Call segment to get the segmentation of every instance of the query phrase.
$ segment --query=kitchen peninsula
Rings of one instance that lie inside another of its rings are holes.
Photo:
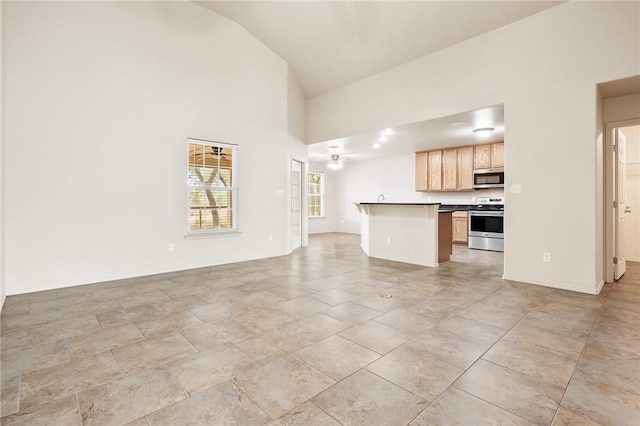
[[[441,263],[449,260],[452,247],[451,211],[439,211],[440,203],[368,203],[355,203],[361,214],[361,247],[366,254],[371,257],[432,267],[436,267]]]

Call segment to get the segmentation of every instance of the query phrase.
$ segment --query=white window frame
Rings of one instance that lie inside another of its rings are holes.
[[[238,189],[238,145],[213,141],[191,138],[187,138],[187,159],[186,163],[187,169],[187,205],[186,212],[187,216],[186,227],[186,237],[193,237],[216,236],[228,234],[234,234],[240,232],[238,217],[239,202]],[[193,143],[208,146],[230,149],[232,150],[231,186],[224,187],[201,185],[189,185],[189,144]],[[194,230],[190,230],[190,214],[191,206],[190,191],[193,189],[207,189],[228,191],[231,193],[232,215],[232,228],[216,229]]]
[[[307,194],[307,208],[308,218],[312,219],[315,218],[321,218],[325,217],[325,173],[321,172],[317,172],[309,171],[307,174],[307,184],[309,181],[309,175],[314,174],[321,176],[320,185],[320,194],[313,194],[308,189]],[[312,216],[309,211],[309,207],[311,206],[310,201],[311,196],[316,196],[318,195],[320,196],[320,215]]]

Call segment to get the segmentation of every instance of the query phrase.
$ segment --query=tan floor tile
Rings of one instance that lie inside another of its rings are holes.
[[[258,366],[258,363],[231,344],[225,344],[216,346],[170,363],[167,365],[173,374],[182,384],[188,392],[192,395],[223,382],[254,367]]]
[[[124,346],[144,340],[144,337],[139,330],[134,324],[126,324],[121,326],[107,327],[96,332],[72,337],[67,340],[71,356],[75,358],[94,354]]]
[[[593,327],[594,323],[594,319],[574,318],[564,318],[560,322],[556,316],[542,312],[532,311],[524,317],[518,325],[527,325],[536,327],[564,336],[568,336],[574,339],[582,339],[586,340]]]
[[[84,425],[108,425],[123,424],[134,420],[182,400],[188,396],[178,381],[174,378],[166,367],[162,366],[142,371],[136,374],[119,379],[110,382],[82,392],[78,393],[78,404]]]
[[[578,359],[583,350],[587,339],[574,338],[568,335],[561,335],[549,330],[542,329],[537,327],[524,324],[518,324],[504,336],[504,339],[535,350],[542,349],[564,357]]]
[[[600,424],[592,421],[586,418],[580,416],[567,410],[562,407],[560,407],[557,412],[555,417],[552,423],[552,426],[600,426]]]
[[[468,370],[454,383],[455,387],[508,411],[535,423],[550,424],[554,416],[563,392],[563,387],[553,385],[481,359]]]
[[[273,334],[275,333],[265,334],[258,333],[246,339],[234,343],[236,346],[249,355],[255,360],[262,364],[266,364],[283,357],[301,348],[311,345],[312,342],[300,336],[284,334]]]
[[[299,285],[298,283],[286,283],[280,282],[284,280],[278,278],[276,279],[272,279],[277,285],[269,289],[269,293],[273,294],[280,297],[288,299],[295,299],[307,296],[317,291],[303,285]],[[287,280],[300,281],[300,279],[292,277],[287,277]]]
[[[39,426],[62,425],[67,426],[82,425],[82,420],[79,413],[75,395],[59,399],[43,405],[29,409],[21,411],[19,413],[2,419],[2,426]]]
[[[18,412],[20,395],[20,380],[21,378],[18,374],[17,376],[0,379],[0,416],[5,417]]]
[[[122,307],[116,300],[98,301],[91,300],[84,303],[76,305],[66,306],[62,308],[62,316],[64,320],[69,319],[80,318],[121,309]]]
[[[132,307],[142,305],[149,305],[155,303],[159,303],[169,301],[171,298],[161,291],[155,291],[157,292],[152,292],[133,295],[129,295],[125,297],[119,298],[116,300],[124,307]]]
[[[355,325],[360,324],[382,315],[382,312],[376,310],[353,302],[346,302],[344,303],[327,309],[322,312],[324,314],[348,324]]]
[[[167,301],[154,303],[151,305],[158,311],[164,313],[168,313],[172,312],[189,310],[207,304],[204,300],[195,295],[194,295],[171,299],[172,300]]]
[[[287,314],[293,317],[300,317],[309,315],[317,312],[326,310],[332,306],[309,297],[299,297],[299,298],[288,300],[277,304],[278,308]]]
[[[85,296],[73,296],[69,297],[59,298],[56,299],[31,302],[29,311],[31,314],[46,311],[53,311],[62,309],[63,307],[76,305],[84,303],[87,300]]]
[[[27,334],[29,344],[36,344],[59,339],[95,332],[101,330],[101,325],[93,314],[90,316],[65,320],[50,322],[46,324],[30,327]]]
[[[269,424],[269,426],[291,426],[295,425],[332,426],[342,426],[337,421],[309,401],[305,403],[291,410]]]
[[[133,289],[129,287],[107,287],[105,283],[105,288],[96,290],[91,292],[86,295],[88,299],[95,301],[105,302],[106,301],[114,301],[120,298],[125,298],[129,296],[136,295]]]
[[[335,380],[340,380],[369,364],[379,358],[380,354],[372,351],[339,336],[331,336],[331,337],[299,350],[293,354],[302,360]]]
[[[187,356],[197,351],[183,336],[176,332],[175,333],[164,335],[158,338],[143,341],[114,349],[112,351],[123,372],[128,375],[144,369],[167,363]]]
[[[286,330],[291,334],[313,342],[319,341],[346,329],[350,326],[343,322],[319,313],[317,313],[304,318],[293,320],[282,325],[282,328]]]
[[[404,346],[401,346],[367,367],[368,370],[428,401],[432,401],[458,377],[464,370],[449,364],[444,363],[429,356],[424,353]]]
[[[152,317],[156,316],[158,311],[151,306],[147,305],[142,305],[129,308],[120,308],[110,311],[97,314],[96,317],[102,326],[105,327],[124,325],[145,320]]]
[[[437,323],[437,328],[452,334],[481,344],[492,345],[502,337],[507,331],[507,329],[495,326],[475,320],[454,315]]]
[[[579,370],[575,372],[562,400],[561,406],[578,415],[604,425],[637,426],[640,415],[640,396],[611,386],[594,381],[587,375]]]
[[[195,347],[199,350],[202,350],[214,346],[229,342],[236,342],[244,340],[256,334],[234,320],[228,319],[211,323],[203,324],[192,327],[185,328],[181,330],[181,334]]]
[[[411,334],[418,334],[427,331],[436,325],[437,321],[416,313],[404,308],[399,308],[375,318],[375,321],[391,326]]]
[[[24,409],[47,403],[53,400],[67,396],[107,382],[114,379],[121,377],[120,368],[110,351],[90,356],[78,358],[68,363],[23,374],[20,392],[20,408]]]
[[[419,335],[405,343],[404,346],[425,353],[434,358],[463,369],[470,367],[489,347],[489,345],[482,344],[457,336],[435,327]]]
[[[18,302],[13,302],[13,297],[8,297],[10,298],[5,299],[0,315],[3,319],[7,317],[12,315],[27,314],[29,313],[30,306],[30,302],[26,301]]]
[[[159,312],[155,315],[142,321],[135,322],[135,324],[142,333],[147,339],[151,339],[183,330],[182,329],[204,325],[203,321],[189,311],[177,311],[168,313]]]
[[[59,311],[43,311],[38,313],[30,314],[31,313],[2,316],[2,320],[0,323],[0,327],[3,334],[6,333],[35,326],[49,323],[49,322],[62,320],[62,313]]]
[[[173,299],[182,298],[188,296],[196,295],[212,291],[208,287],[199,285],[182,286],[178,286],[164,289],[161,291],[168,296]]]
[[[628,358],[612,357],[605,351],[598,350],[594,345],[588,344],[578,364],[576,371],[584,373],[591,381],[612,386],[622,390],[640,395],[640,389],[638,385],[640,382],[640,354],[636,354],[637,358]]]
[[[26,346],[27,344],[27,329],[23,329],[15,331],[4,333],[0,336],[0,352],[4,352]]]
[[[1,373],[3,378],[9,378],[26,372],[61,364],[67,362],[71,359],[67,347],[65,340],[58,340],[37,345],[33,345],[15,349],[2,353],[1,359],[2,363]]]
[[[290,355],[251,371],[235,377],[232,381],[267,413],[273,420],[315,395],[333,385],[335,381],[318,371],[308,366],[296,358]]]
[[[269,421],[269,416],[265,413],[233,384],[229,382],[225,382],[146,416],[149,426],[180,425],[262,425]]]
[[[427,402],[408,392],[365,370],[361,370],[313,398],[312,402],[342,424],[357,425],[383,425],[387,426],[400,425],[406,425],[427,406]]]
[[[507,425],[511,426],[522,425],[522,426],[534,424],[526,420],[464,392],[454,388],[448,388],[423,412],[411,423],[411,426],[458,425]]]
[[[512,327],[524,317],[528,310],[524,309],[517,311],[512,311],[479,302],[459,311],[457,315],[467,318],[475,320],[499,327],[508,329]]]
[[[359,344],[380,354],[385,354],[389,352],[414,337],[413,336],[398,329],[372,320],[362,324],[353,327],[339,333],[339,335]]]
[[[492,347],[482,358],[492,362],[541,380],[548,383],[562,387],[566,387],[577,363],[577,357],[571,358],[564,357],[540,348],[534,348],[516,343],[506,340],[501,340]]]
[[[331,289],[320,291],[314,292],[308,296],[312,298],[333,306],[341,304],[345,302],[353,300],[357,298],[357,296],[343,291],[338,289],[331,288]]]

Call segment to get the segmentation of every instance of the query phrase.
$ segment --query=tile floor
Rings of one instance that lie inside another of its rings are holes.
[[[176,424],[219,425],[340,425],[531,424],[640,425],[640,264],[630,264],[623,280],[592,296],[501,280],[502,254],[456,248],[452,262],[436,269],[371,259],[361,253],[358,236],[343,234],[312,235],[309,246],[289,256],[7,297],[1,316],[1,416],[3,425],[172,425]]]

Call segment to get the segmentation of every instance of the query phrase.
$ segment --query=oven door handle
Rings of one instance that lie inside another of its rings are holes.
[[[480,216],[489,217],[487,216],[494,217],[503,217],[504,215],[504,211],[471,211],[470,209],[469,214],[471,216]]]

